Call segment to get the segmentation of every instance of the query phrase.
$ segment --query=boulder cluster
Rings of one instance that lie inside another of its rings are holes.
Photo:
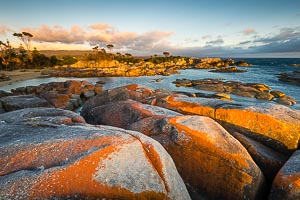
[[[20,87],[12,90],[11,93],[3,92],[5,91],[0,92],[0,113],[11,111],[23,108],[32,107],[51,107],[60,108],[68,110],[74,110],[82,105],[85,101],[93,96],[102,92],[103,88],[103,83],[99,82],[95,84],[85,81],[70,80],[63,82],[53,82],[42,84],[38,86],[32,86]]]
[[[237,66],[248,67],[252,65],[250,64],[243,60],[236,62],[235,63],[234,59],[225,59],[225,60],[221,58],[216,57],[218,58],[208,58],[194,59],[194,68],[199,69],[209,69],[216,68],[214,69],[223,68],[227,68],[230,66]]]
[[[240,103],[208,98],[192,98],[184,94],[161,89],[155,90],[134,84],[104,91],[88,99],[83,105],[80,116],[70,111],[54,108],[27,108],[0,114],[0,174],[0,199],[90,199],[94,198],[117,199],[266,199],[298,199],[300,195],[300,150],[300,111],[292,110],[286,106],[270,103]]]
[[[221,93],[225,93],[223,96],[230,94],[233,94],[239,96],[253,98],[270,101],[273,100],[278,103],[285,105],[293,105],[297,103],[295,99],[291,97],[280,91],[273,90],[268,86],[264,84],[260,83],[243,83],[239,81],[225,81],[222,79],[199,79],[195,80],[183,79],[176,79],[173,83],[178,87],[182,86],[189,87],[193,87],[196,89]],[[194,96],[198,96],[196,92]]]

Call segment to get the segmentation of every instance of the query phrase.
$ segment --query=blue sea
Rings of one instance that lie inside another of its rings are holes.
[[[254,65],[250,67],[241,67],[248,71],[244,73],[213,73],[208,69],[195,69],[181,70],[179,74],[168,76],[137,77],[111,77],[89,78],[42,78],[18,82],[11,85],[0,87],[0,90],[9,91],[14,88],[32,85],[37,85],[48,82],[57,81],[63,81],[72,79],[77,80],[86,80],[94,83],[100,80],[105,82],[104,89],[109,89],[129,84],[137,83],[156,89],[166,89],[174,91],[197,92],[200,90],[184,87],[177,87],[171,82],[177,79],[183,79],[181,78],[192,79],[215,78],[221,78],[227,80],[233,80],[248,83],[263,83],[269,86],[274,90],[279,90],[296,99],[297,103],[295,106],[290,107],[294,109],[300,110],[300,86],[298,86],[279,81],[277,75],[281,73],[287,72],[300,71],[300,67],[291,66],[291,64],[300,64],[300,58],[247,58],[243,59],[239,58],[235,61],[244,60]],[[240,97],[232,95],[232,99],[239,101],[260,102],[264,102],[266,101]],[[161,82],[156,82],[155,79],[161,79]],[[206,91],[200,91],[200,92],[204,92],[209,93]]]

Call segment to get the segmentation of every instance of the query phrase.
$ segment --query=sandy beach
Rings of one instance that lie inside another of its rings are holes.
[[[6,71],[0,70],[0,74],[5,73],[10,79],[11,80],[4,81],[0,81],[0,87],[3,86],[12,84],[16,82],[21,81],[28,80],[40,77],[42,77],[41,72],[37,70],[31,69],[24,71],[19,70],[11,71]]]

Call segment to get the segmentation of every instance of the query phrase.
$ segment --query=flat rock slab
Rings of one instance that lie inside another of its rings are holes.
[[[3,107],[6,111],[7,112],[11,111],[25,108],[44,107],[53,107],[45,100],[34,96],[28,95],[21,95],[19,96],[8,96],[0,98],[0,100],[2,103]]]
[[[85,124],[83,118],[72,112],[56,109],[30,108],[11,112],[0,115],[0,199],[92,199],[96,198],[117,199],[190,199],[188,192],[170,156],[160,144],[154,140],[137,132],[106,126],[94,126]]]

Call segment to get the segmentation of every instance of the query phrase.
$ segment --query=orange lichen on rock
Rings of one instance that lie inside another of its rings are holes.
[[[18,146],[15,147],[11,146],[7,148],[0,148],[1,152],[7,152],[4,157],[4,153],[0,158],[0,166],[5,166],[0,169],[0,175],[4,175],[12,172],[24,169],[37,169],[41,166],[48,168],[60,163],[66,162],[66,160],[70,160],[79,155],[87,151],[91,148],[99,148],[108,145],[113,139],[117,142],[122,142],[118,138],[106,137],[102,137],[97,139],[89,140],[81,140],[75,139],[71,141],[69,140],[59,140],[37,144],[31,144],[27,146],[18,147]],[[60,154],[56,154],[59,150]]]
[[[110,199],[178,199],[186,200],[190,199],[188,192],[171,158],[159,143],[139,133],[109,126],[94,126],[80,123],[60,124],[61,118],[76,118],[74,113],[57,109],[47,109],[46,114],[39,109],[25,109],[7,113],[1,115],[0,138],[2,142],[0,146],[0,199],[99,199],[103,198]],[[16,120],[11,118],[16,116]]]
[[[300,122],[295,124],[295,121],[288,121],[283,118],[282,119],[278,119],[270,114],[258,112],[254,110],[230,109],[216,108],[215,120],[219,121],[223,125],[227,128],[246,133],[258,140],[267,143],[267,139],[263,139],[263,137],[272,139],[273,142],[268,144],[272,147],[281,151],[294,150],[298,148],[300,136]]]
[[[232,199],[242,199],[245,195],[248,198],[255,198],[257,192],[262,186],[264,179],[261,172],[243,146],[237,141],[219,125],[211,119],[205,117],[189,116],[181,116],[168,119],[169,123],[176,128],[179,134],[176,137],[181,139],[176,140],[175,144],[170,143],[165,145],[165,147],[173,159],[178,169],[184,180],[199,191],[207,193],[211,198]]]
[[[44,173],[39,179],[32,187],[30,197],[33,198],[63,197],[67,197],[69,195],[73,195],[80,194],[80,197],[98,197],[107,198],[112,197],[116,198],[127,197],[134,197],[133,193],[125,189],[117,187],[114,188],[98,182],[98,181],[92,178],[97,170],[100,159],[105,159],[109,154],[117,150],[115,146],[110,146],[103,149],[97,151],[89,155],[83,159],[76,162],[71,165],[61,169],[55,169],[49,173]]]
[[[203,106],[196,103],[187,102],[183,101],[177,101],[172,97],[166,97],[164,101],[166,102],[163,107],[185,114],[194,114],[203,116],[207,116],[213,118],[214,116],[215,109],[211,107],[207,106]],[[160,104],[157,106],[161,106]]]
[[[194,114],[203,116],[207,116],[217,121],[228,130],[233,131],[237,131],[241,133],[246,134],[255,139],[266,144],[275,149],[282,152],[290,152],[298,148],[300,139],[300,112],[281,105],[275,105],[271,104],[252,106],[241,104],[219,102],[221,100],[205,100],[200,98],[195,100],[187,98],[178,98],[168,97],[158,103],[158,105],[184,114]]]

